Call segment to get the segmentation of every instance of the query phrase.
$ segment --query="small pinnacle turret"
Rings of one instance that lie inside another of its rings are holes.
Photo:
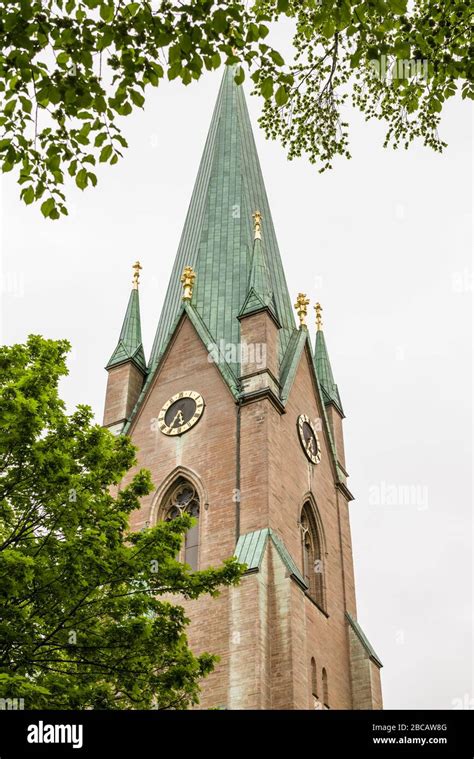
[[[131,291],[127,308],[119,338],[117,345],[106,367],[108,369],[131,360],[141,371],[145,373],[147,368],[142,342],[139,297],[138,287],[139,279],[139,272],[142,267],[138,261],[133,266],[134,272]]]
[[[254,237],[253,250],[248,288],[248,291],[242,308],[239,314],[239,318],[249,314],[266,308],[270,311],[274,318],[277,316],[266,258],[262,237],[262,215],[257,209],[252,215],[254,222]]]
[[[315,305],[316,317],[316,325],[317,329],[315,351],[315,360],[318,377],[320,383],[327,402],[332,402],[338,409],[343,414],[342,405],[337,384],[335,383],[331,366],[322,327],[322,308],[319,302]]]

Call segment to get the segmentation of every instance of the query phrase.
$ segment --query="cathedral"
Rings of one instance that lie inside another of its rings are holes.
[[[109,361],[104,423],[115,434],[127,433],[138,448],[138,466],[150,469],[156,489],[133,515],[132,528],[138,530],[186,511],[196,518],[182,548],[182,559],[194,569],[216,566],[233,554],[248,567],[238,587],[225,588],[217,599],[206,596],[183,603],[191,620],[187,636],[194,654],[209,651],[221,657],[213,673],[202,681],[200,709],[382,709],[380,661],[357,620],[348,504],[353,498],[348,488],[343,435],[344,412],[325,342],[320,304],[315,304],[315,348],[311,340],[312,309],[304,292],[290,299],[242,86],[236,86],[232,69],[225,69],[150,356],[147,361],[142,344],[138,288],[140,264],[136,262],[132,288],[118,343]]]

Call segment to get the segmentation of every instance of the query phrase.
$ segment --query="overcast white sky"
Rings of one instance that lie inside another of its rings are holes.
[[[382,149],[384,129],[352,113],[352,161],[337,160],[332,172],[321,175],[304,159],[289,163],[280,144],[266,142],[257,127],[259,103],[247,97],[291,296],[302,290],[323,304],[325,333],[345,412],[346,454],[354,500],[351,509],[359,620],[384,664],[382,678],[386,708],[452,708],[472,698],[472,506],[471,459],[472,338],[471,329],[472,265],[470,256],[471,188],[471,122],[467,103],[451,102],[445,112],[441,134],[450,146],[441,156],[419,145],[406,152]],[[101,422],[106,379],[103,368],[115,346],[129,294],[133,261],[142,261],[141,300],[144,343],[148,355],[177,247],[221,77],[222,70],[187,88],[172,82],[151,93],[145,110],[125,120],[125,133],[131,145],[124,160],[114,167],[100,167],[98,188],[82,193],[72,186],[69,193],[70,217],[57,222],[44,221],[38,208],[21,204],[12,175],[3,177],[1,222],[2,342],[20,342],[32,331],[50,338],[68,338],[74,346],[68,378],[61,387],[70,410],[78,403],[89,403]]]

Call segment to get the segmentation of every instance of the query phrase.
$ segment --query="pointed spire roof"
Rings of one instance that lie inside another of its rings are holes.
[[[106,367],[108,369],[127,361],[133,361],[139,369],[145,373],[147,370],[145,357],[142,343],[140,313],[138,285],[138,273],[137,264],[134,265],[136,272],[134,276],[134,284],[130,296],[125,316],[117,345]]]
[[[229,67],[225,72],[221,85],[163,307],[150,359],[150,372],[155,368],[166,344],[169,333],[182,306],[180,276],[186,266],[190,266],[196,271],[196,279],[191,305],[197,312],[215,341],[236,344],[240,341],[240,325],[237,318],[249,292],[249,283],[252,268],[256,292],[263,286],[271,291],[282,328],[280,332],[280,351],[282,356],[295,326],[292,309],[246,103],[243,88],[234,82],[235,70]],[[252,254],[254,233],[252,218],[256,208],[265,220],[265,256],[258,250],[256,259]],[[237,377],[240,367],[231,365],[231,369]],[[269,284],[262,285],[262,276]]]
[[[316,334],[315,357],[316,370],[318,377],[326,402],[333,402],[343,415],[342,405],[337,384],[335,383],[323,331],[320,324]]]

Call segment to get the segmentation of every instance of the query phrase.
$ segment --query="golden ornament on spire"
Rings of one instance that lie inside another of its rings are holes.
[[[133,289],[138,289],[140,273],[140,271],[142,267],[139,261],[136,261],[133,266],[134,271],[132,283]]]
[[[321,305],[318,301],[314,307],[316,312],[316,321],[317,331],[321,331],[322,329],[322,310],[323,310]]]
[[[261,239],[261,223],[262,217],[261,212],[257,210],[252,214],[254,221],[254,239]]]
[[[305,294],[299,293],[297,297],[296,303],[293,305],[296,310],[300,321],[300,327],[306,327],[307,311],[307,306],[309,305],[310,301]]]
[[[194,283],[196,278],[196,274],[191,266],[186,266],[184,270],[180,280],[183,286],[184,292],[182,298],[183,301],[189,301],[192,299],[193,289]]]

